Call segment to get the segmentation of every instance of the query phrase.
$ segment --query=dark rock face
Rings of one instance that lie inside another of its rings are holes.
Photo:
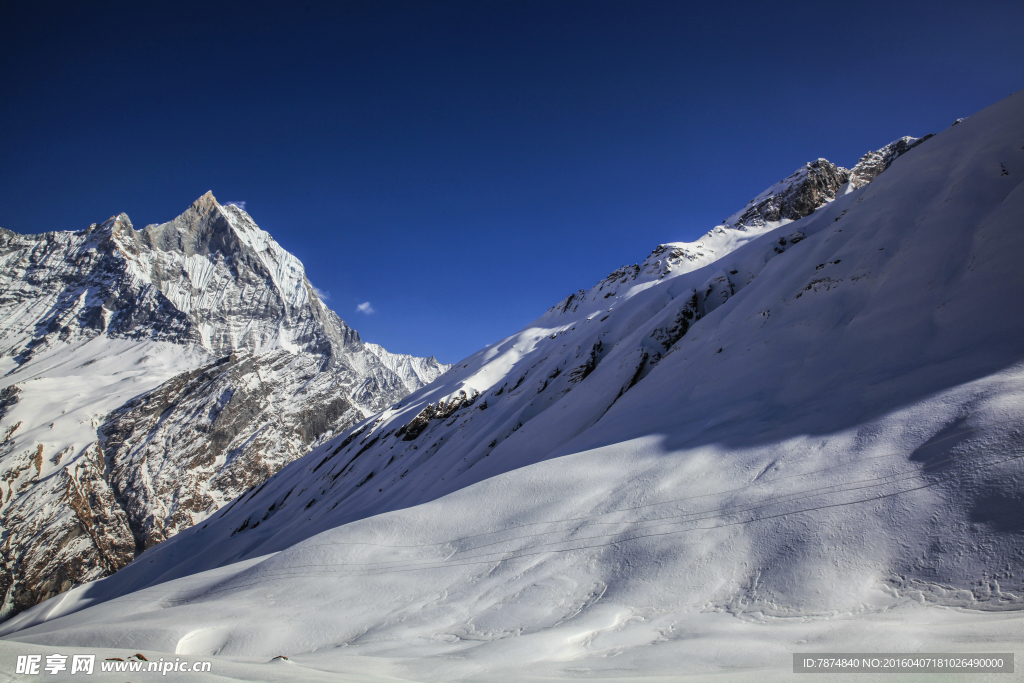
[[[40,481],[29,451],[22,455],[18,466],[5,472],[4,477],[8,485],[6,504],[0,512],[0,523],[8,533],[0,550],[4,565],[0,577],[0,589],[5,595],[0,618],[6,618],[83,582],[113,573],[134,560],[134,544],[125,514],[118,505],[106,480],[103,454],[98,444],[92,444],[74,464]],[[28,474],[16,491],[9,488],[22,471]]]
[[[851,171],[850,183],[857,189],[867,184],[890,166],[895,159],[932,137],[931,133],[918,139],[907,136],[899,139],[878,150],[866,153]]]
[[[322,440],[333,436],[363,419],[363,414],[346,396],[336,377],[322,370],[315,358],[280,351],[259,356],[230,356],[195,371],[179,375],[153,391],[131,401],[109,416],[101,428],[110,467],[110,482],[122,502],[139,552],[198,522],[245,491],[257,485]]]
[[[395,437],[402,437],[404,441],[414,441],[430,424],[430,420],[445,420],[457,412],[472,405],[476,400],[478,393],[468,397],[465,391],[461,390],[457,396],[450,397],[447,401],[443,399],[436,404],[428,403],[426,407],[417,414],[413,420],[395,432]]]
[[[19,399],[18,397],[19,389],[16,385],[10,385],[1,390],[0,391],[0,420],[4,417],[9,409],[17,403]]]
[[[740,229],[755,226],[761,226],[768,222],[775,222],[784,219],[797,220],[810,214],[821,205],[835,198],[837,192],[850,178],[851,172],[824,159],[819,159],[805,165],[784,181],[780,190],[754,200],[733,223],[732,227]]]
[[[671,323],[654,329],[650,335],[653,340],[657,341],[665,352],[669,351],[689,330],[692,324],[702,317],[697,294],[695,291],[680,307],[678,312]]]

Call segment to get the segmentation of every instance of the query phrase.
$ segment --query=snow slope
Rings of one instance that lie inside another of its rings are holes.
[[[778,649],[930,651],[939,645],[971,650],[1020,641],[1024,587],[1022,492],[1024,488],[1024,273],[1018,265],[1024,250],[1024,95],[1018,94],[952,127],[897,158],[867,186],[841,193],[801,218],[752,230],[713,230],[700,245],[669,245],[556,306],[521,331],[469,357],[439,379],[291,464],[205,522],[152,549],[115,576],[76,589],[7,622],[5,638],[52,647],[117,647],[263,661],[282,653],[314,671],[365,671],[419,680],[503,680],[512,670],[527,678],[693,673],[705,676],[780,667]],[[966,639],[972,628],[991,635],[989,642]]]

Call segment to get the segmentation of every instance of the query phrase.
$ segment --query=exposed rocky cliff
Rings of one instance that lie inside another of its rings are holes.
[[[809,162],[753,199],[741,211],[722,222],[725,227],[742,230],[799,219],[809,215],[826,202],[832,201],[839,195],[865,185],[890,166],[895,159],[932,136],[928,135],[921,138],[904,137],[892,142],[877,150],[867,152],[852,169],[846,169],[822,158]]]
[[[109,480],[123,503],[138,550],[141,551],[196,523],[262,481],[321,441],[362,420],[364,416],[347,394],[339,378],[310,355],[277,351],[261,355],[229,356],[203,368],[180,375],[113,412],[100,428],[110,469]]]
[[[0,390],[0,523],[4,528],[0,590],[5,596],[0,616],[8,616],[72,586],[116,571],[144,549],[201,520],[315,445],[391,404],[445,372],[447,365],[372,348],[317,297],[300,263],[238,207],[220,205],[209,192],[175,220],[136,231],[124,213],[81,231],[23,235],[0,229],[0,370],[8,384]]]
[[[70,464],[40,479],[42,445],[17,457],[4,457],[6,493],[0,519],[6,534],[2,548],[4,561],[3,586],[6,592],[3,605],[4,617],[14,614],[80,583],[86,578],[96,578],[113,573],[134,560],[135,547],[124,512],[117,503],[105,478],[105,465],[101,449],[94,441]]]
[[[895,159],[934,136],[930,134],[920,138],[904,137],[892,142],[878,150],[867,152],[850,171],[850,184],[854,189],[864,186],[889,167]]]

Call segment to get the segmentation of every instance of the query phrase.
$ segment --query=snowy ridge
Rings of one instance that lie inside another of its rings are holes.
[[[864,643],[867,650],[922,648],[897,625],[926,622],[963,648],[972,627],[1014,643],[1024,631],[1020,496],[1024,483],[1024,273],[1018,266],[1024,247],[1024,99],[1018,94],[945,131],[897,159],[868,185],[838,196],[692,270],[680,262],[619,270],[579,299],[570,298],[515,334],[472,355],[431,384],[313,449],[196,527],[183,531],[114,575],[19,615],[3,626],[7,639],[56,647],[115,647],[242,659],[254,667],[284,653],[297,668],[293,681],[342,670],[430,681],[578,678],[582,675],[678,674],[679,661],[710,676],[723,673],[722,644],[756,644],[729,657],[750,670],[779,665],[778,637],[787,652]],[[927,607],[936,604],[1003,614],[991,617]]]
[[[631,296],[635,287],[638,292],[654,281],[663,279],[670,274],[678,275],[696,270],[716,261],[754,239],[808,215],[842,195],[867,184],[888,167],[898,157],[932,136],[928,135],[921,138],[906,136],[879,149],[866,153],[852,169],[848,170],[821,158],[808,163],[754,197],[741,209],[710,230],[702,239],[691,243],[669,243],[660,245],[639,265],[623,266],[588,291],[580,290],[552,307],[548,312],[578,312],[581,301],[588,301],[590,311],[598,310],[602,299],[617,295],[619,288],[625,289],[625,296]],[[794,233],[796,242],[803,238],[799,233]]]

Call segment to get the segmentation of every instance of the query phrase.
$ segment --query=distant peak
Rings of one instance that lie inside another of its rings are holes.
[[[123,212],[122,213],[112,216],[102,223],[90,225],[86,232],[92,233],[95,232],[99,234],[113,234],[123,232],[133,233],[133,226],[127,214]]]
[[[205,215],[214,210],[222,208],[211,191],[207,191],[193,202],[183,215],[191,213],[201,215]]]
[[[226,254],[236,251],[239,247],[238,241],[222,208],[211,191],[207,191],[193,202],[186,211],[172,221],[159,225],[148,226],[144,231],[144,240],[155,248],[166,251],[179,251],[187,255],[198,254],[207,254],[218,251]]]
[[[211,190],[208,191],[195,200],[192,205],[192,208],[203,206],[219,206],[217,201]]]

